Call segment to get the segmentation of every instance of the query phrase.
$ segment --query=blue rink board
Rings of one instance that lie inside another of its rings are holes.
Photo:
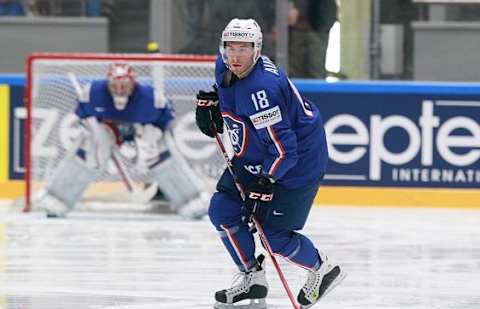
[[[329,136],[330,164],[325,184],[342,186],[409,187],[480,188],[480,84],[469,83],[387,82],[348,81],[332,83],[309,80],[294,80],[295,84],[303,95],[320,107]],[[13,86],[25,85],[24,74],[0,74],[0,84],[9,84]],[[208,85],[208,80],[196,80],[193,82]],[[21,102],[10,102],[13,107],[21,106]],[[192,83],[193,79],[184,79],[184,83]]]

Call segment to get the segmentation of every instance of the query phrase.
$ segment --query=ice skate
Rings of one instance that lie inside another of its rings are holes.
[[[214,306],[215,309],[266,309],[266,304],[265,299],[268,292],[268,284],[265,277],[265,271],[262,266],[264,259],[264,255],[260,255],[257,259],[257,264],[252,271],[241,273],[238,274],[231,288],[219,291],[215,293],[216,302]],[[241,278],[241,282],[235,285],[235,282]],[[246,302],[239,303],[239,302],[244,301]]]
[[[309,272],[307,281],[298,294],[297,300],[302,309],[310,308],[323,297],[327,294],[345,278],[346,274],[342,270],[338,264],[331,263],[324,254],[318,253],[322,262],[321,267],[315,272]]]

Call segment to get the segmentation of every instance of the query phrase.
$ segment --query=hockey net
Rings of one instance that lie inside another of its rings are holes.
[[[176,112],[173,133],[178,149],[192,167],[211,188],[223,167],[223,161],[217,151],[214,141],[202,135],[196,127],[194,118],[195,104],[195,95],[199,89],[209,90],[214,82],[214,57],[210,56],[163,55],[155,54],[135,54],[35,53],[28,58],[26,100],[27,112],[25,150],[25,168],[26,192],[24,211],[29,211],[37,205],[32,204],[33,196],[44,187],[55,168],[70,150],[78,130],[75,126],[76,118],[73,112],[77,104],[78,96],[69,76],[73,74],[82,86],[91,81],[104,78],[108,67],[113,62],[127,62],[133,66],[139,83],[151,85],[172,101]],[[120,199],[125,200],[124,195],[126,190],[114,168],[109,168],[107,172],[90,184],[84,196],[83,201],[116,202]],[[138,183],[149,182],[141,176],[133,173],[133,180]]]

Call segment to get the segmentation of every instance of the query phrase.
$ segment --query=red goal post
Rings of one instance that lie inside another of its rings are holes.
[[[93,80],[105,78],[107,67],[114,62],[126,62],[132,65],[136,73],[138,82],[151,85],[172,101],[177,115],[173,129],[176,143],[180,151],[195,170],[206,177],[206,181],[211,181],[217,177],[222,167],[222,160],[216,151],[215,142],[203,136],[194,126],[195,93],[200,89],[209,90],[214,82],[214,66],[215,56],[179,55],[173,54],[124,54],[102,53],[33,53],[28,57],[26,71],[26,110],[24,156],[26,192],[24,211],[30,211],[32,207],[32,195],[36,190],[41,189],[58,163],[67,153],[75,135],[74,118],[73,111],[77,103],[77,94],[67,75],[73,73],[83,87]],[[98,182],[119,182],[118,176],[107,172]],[[145,181],[138,174],[135,181]]]

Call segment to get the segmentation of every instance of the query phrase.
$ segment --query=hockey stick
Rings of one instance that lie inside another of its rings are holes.
[[[158,185],[155,183],[152,184],[143,191],[139,189],[135,184],[130,175],[127,167],[125,166],[120,158],[121,155],[117,149],[114,149],[111,154],[111,158],[118,171],[123,183],[129,192],[129,197],[132,202],[136,203],[145,204],[152,200],[157,192]]]
[[[267,251],[285,290],[292,304],[294,309],[300,309],[295,300],[290,288],[282,271],[275,257],[268,240],[264,232],[263,228],[256,218],[252,216],[253,223],[259,234],[260,239],[264,247]],[[228,169],[231,175],[243,201],[245,201],[246,197],[245,192],[237,176],[234,171],[232,162],[228,156],[227,152],[223,143],[216,129],[215,125],[212,124],[211,129],[214,136],[219,149],[224,159]]]
[[[117,148],[112,150],[111,158],[125,186],[129,192],[129,198],[132,202],[136,203],[145,204],[152,200],[156,193],[157,192],[158,184],[154,183],[144,190],[139,189],[135,184],[132,179],[127,168],[120,159],[121,155]],[[68,72],[67,74],[72,85],[80,101],[84,98],[85,94],[81,87],[80,83],[73,72]]]

